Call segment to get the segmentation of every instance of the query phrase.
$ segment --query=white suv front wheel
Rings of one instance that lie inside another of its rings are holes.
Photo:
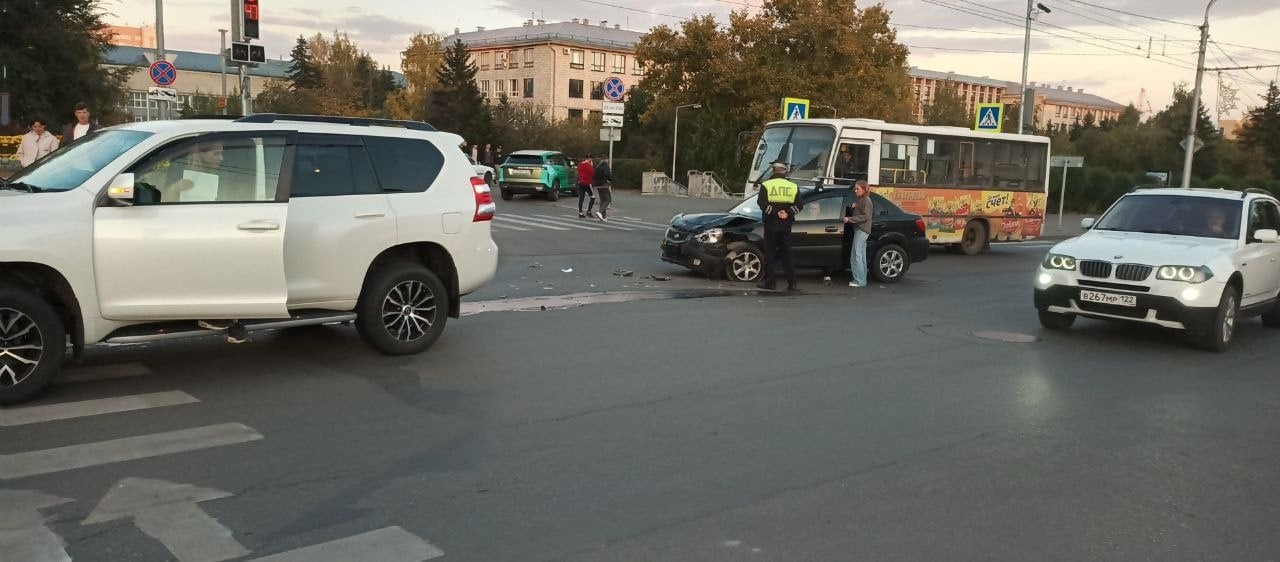
[[[62,321],[52,306],[38,295],[24,288],[0,284],[0,405],[16,404],[33,396],[45,388],[60,369],[66,352],[66,331]]]
[[[357,305],[356,329],[370,346],[387,355],[405,355],[419,353],[430,347],[442,335],[449,313],[449,297],[444,285],[432,271],[421,265],[405,262],[382,265],[370,279]]]
[[[1209,351],[1221,352],[1227,350],[1235,334],[1239,317],[1239,301],[1238,290],[1232,285],[1226,285],[1222,295],[1212,325],[1207,327],[1204,331],[1191,334],[1194,342],[1197,346]]]

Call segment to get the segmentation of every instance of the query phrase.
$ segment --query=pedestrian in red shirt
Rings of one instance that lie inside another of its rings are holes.
[[[591,213],[595,203],[596,198],[592,187],[592,183],[594,175],[594,167],[592,161],[592,155],[588,155],[580,161],[577,168],[578,178],[578,210],[579,218],[586,218]],[[585,215],[583,209],[583,202],[590,197]]]

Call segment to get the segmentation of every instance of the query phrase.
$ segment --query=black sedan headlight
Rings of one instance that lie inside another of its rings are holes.
[[[717,244],[723,239],[724,233],[723,229],[719,228],[712,228],[696,235],[695,239],[700,242],[707,244]]]
[[[1169,281],[1177,281],[1195,284],[1202,283],[1213,277],[1213,272],[1204,266],[1194,266],[1166,265],[1158,268],[1156,278],[1160,280]]]
[[[1042,264],[1045,269],[1051,269],[1072,271],[1076,270],[1077,265],[1075,257],[1049,253]]]

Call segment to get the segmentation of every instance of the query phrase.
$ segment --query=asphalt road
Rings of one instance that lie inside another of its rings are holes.
[[[332,326],[263,334],[235,347],[210,338],[171,344],[96,349],[40,402],[0,413],[0,560],[56,560],[63,550],[74,560],[237,560],[279,555],[278,560],[1146,560],[1274,560],[1280,548],[1280,379],[1275,370],[1279,333],[1247,321],[1230,353],[1212,355],[1181,344],[1168,332],[1081,320],[1067,333],[1042,332],[1030,304],[1030,274],[1047,244],[1002,245],[977,258],[936,252],[899,284],[858,290],[801,276],[802,295],[763,294],[721,281],[702,279],[656,260],[660,228],[676,207],[717,209],[725,203],[621,196],[612,223],[637,229],[555,230],[508,222],[525,230],[495,229],[503,254],[498,279],[475,295],[432,350],[414,358],[386,358],[367,351],[351,328]],[[500,214],[543,225],[582,224],[568,205],[519,199],[501,203]],[[1029,336],[1030,343],[1009,343],[984,332]]]

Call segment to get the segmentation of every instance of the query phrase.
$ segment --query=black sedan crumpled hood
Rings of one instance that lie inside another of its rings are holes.
[[[735,226],[758,222],[754,219],[731,213],[704,213],[681,215],[672,222],[673,226],[688,232],[696,232],[714,227]]]

